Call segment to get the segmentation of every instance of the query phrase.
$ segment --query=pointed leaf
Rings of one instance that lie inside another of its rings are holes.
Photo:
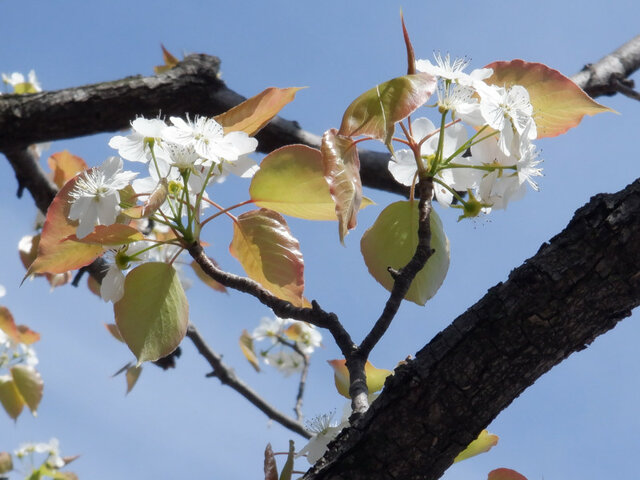
[[[350,398],[349,392],[350,380],[350,375],[346,366],[346,360],[342,359],[330,360],[328,362],[334,370],[334,381],[337,389],[340,394],[347,398]],[[374,367],[368,360],[365,365],[365,372],[367,379],[367,386],[370,394],[381,390],[387,377],[393,373],[392,371],[385,369],[381,369]]]
[[[63,273],[67,271],[76,269],[89,264],[103,253],[104,249],[100,246],[87,244],[65,239],[76,233],[77,221],[71,222],[68,218],[69,211],[71,206],[71,198],[70,193],[73,189],[78,178],[76,177],[64,185],[58,193],[49,207],[46,217],[38,247],[38,256],[31,265],[26,276],[38,273]]]
[[[181,283],[174,267],[168,264],[156,262],[142,264],[129,272],[125,279],[124,296],[114,306],[115,319],[120,333],[125,342],[138,360],[138,365],[145,361],[155,361],[173,352],[184,338],[188,324],[188,303]]]
[[[234,236],[230,246],[230,252],[242,265],[247,275],[278,297],[289,301],[297,306],[302,306],[303,302],[302,294],[304,287],[304,262],[298,241],[292,235],[285,220],[279,213],[266,209],[260,209],[247,212],[239,216],[234,224]]]
[[[261,371],[260,370],[259,362],[254,349],[253,343],[253,339],[246,329],[244,329],[239,340],[239,344],[243,354],[257,372]]]
[[[223,126],[225,133],[236,131],[243,131],[252,136],[262,129],[271,119],[277,115],[282,108],[293,100],[296,93],[304,87],[293,87],[281,89],[280,88],[270,87],[259,94],[243,102],[224,113],[213,118]]]
[[[29,269],[29,268],[37,256],[39,242],[40,240],[40,234],[23,236],[19,242],[18,246],[20,259],[25,269]]]
[[[505,468],[500,468],[494,470],[490,472],[488,476],[488,480],[527,480],[527,478],[514,470],[509,469]]]
[[[418,202],[400,201],[390,205],[383,210],[372,227],[366,231],[361,240],[361,250],[366,264],[370,273],[382,286],[391,291],[394,281],[388,269],[390,267],[397,270],[405,266],[414,255],[418,240]],[[444,281],[449,267],[449,243],[443,229],[442,224],[436,212],[432,210],[430,215],[431,237],[431,248],[435,250],[434,254],[430,257],[425,266],[415,277],[405,298],[420,305],[424,305],[429,298],[433,297]]]
[[[470,443],[465,450],[464,450],[454,459],[454,463],[458,462],[488,451],[498,443],[499,437],[494,434],[490,434],[486,429],[481,431],[477,439]]]
[[[596,102],[587,95],[583,90],[570,79],[559,72],[540,63],[526,62],[520,59],[511,61],[500,61],[489,64],[484,68],[491,68],[494,72],[492,76],[485,80],[487,83],[502,86],[522,85],[528,90],[534,111],[534,118],[538,133],[538,138],[557,136],[578,125],[585,114],[590,116],[608,111],[615,113],[615,111]]]
[[[127,370],[126,375],[127,389],[126,394],[128,394],[134,387],[137,382],[142,371],[142,366],[130,366]]]
[[[263,159],[258,170],[252,180],[249,191],[252,199],[257,206],[274,210],[282,214],[310,220],[336,220],[336,208],[327,183],[324,176],[324,169],[321,152],[317,149],[301,145],[289,145],[273,151]],[[370,199],[363,197],[361,208],[373,203]]]
[[[218,292],[224,293],[228,292],[225,286],[213,279],[205,273],[197,262],[194,259],[190,264],[195,273],[200,280],[207,285]],[[213,264],[217,266],[217,264],[212,258],[208,257]]]
[[[48,159],[48,164],[53,173],[53,181],[60,190],[65,184],[79,173],[89,168],[85,161],[80,157],[72,154],[67,150],[52,154]]]
[[[122,224],[113,224],[108,226],[99,225],[95,227],[94,231],[82,239],[78,239],[74,233],[66,239],[86,244],[101,245],[106,247],[123,245],[142,240],[145,236],[134,227]]]
[[[268,443],[265,449],[264,460],[264,468],[265,480],[278,480],[277,466],[272,448],[270,443]]]
[[[345,136],[357,136],[362,135],[382,140],[385,144],[389,144],[393,136],[395,123],[401,121],[426,102],[436,89],[437,80],[434,76],[424,73],[419,73],[395,78],[378,85],[361,95],[349,105],[343,117],[339,134]]]
[[[360,208],[362,197],[362,186],[359,172],[360,166],[358,152],[352,139],[339,135],[335,129],[330,129],[323,135],[321,148],[325,179],[329,186],[330,193],[335,203],[335,210],[338,220],[340,242],[344,245],[344,238],[350,229],[356,228],[357,220],[357,213]]]
[[[175,57],[161,44],[161,48],[163,53],[163,57],[164,65],[154,67],[154,73],[158,74],[169,70],[176,66],[180,61]]]
[[[289,439],[289,450],[287,455],[287,459],[280,475],[279,480],[291,480],[291,478],[293,471],[295,452],[294,441]]]
[[[43,388],[44,384],[41,375],[36,371],[34,367],[26,365],[17,365],[10,368],[11,375],[16,387],[24,401],[31,411],[34,416],[36,412],[43,395]]]
[[[27,345],[31,345],[40,339],[40,335],[36,332],[23,325],[16,325],[13,317],[9,310],[5,307],[0,306],[0,329],[12,340],[17,343],[22,343]]]
[[[401,20],[404,40],[407,53],[407,75],[416,74],[415,59],[415,55],[413,47],[404,21],[404,16],[401,10]]]
[[[19,392],[12,378],[8,375],[0,376],[0,402],[7,413],[14,421],[19,416],[23,409],[25,402]]]

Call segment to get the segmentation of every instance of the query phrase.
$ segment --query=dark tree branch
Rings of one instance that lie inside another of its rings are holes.
[[[222,358],[209,347],[193,324],[189,324],[186,335],[194,344],[199,352],[209,363],[213,370],[208,376],[216,377],[220,380],[222,384],[230,387],[239,393],[271,419],[279,423],[290,430],[306,438],[311,437],[302,424],[282,413],[269,404],[246,384],[237,378],[233,370],[222,362]]]
[[[345,429],[330,449],[326,458],[306,474],[305,480],[437,479],[449,467],[456,455],[478,435],[498,414],[539,377],[574,352],[583,350],[598,336],[610,330],[640,303],[640,179],[619,193],[598,195],[578,211],[566,229],[541,247],[538,253],[512,272],[506,282],[496,285],[477,303],[439,334],[410,361],[397,369],[367,413],[349,429]]]

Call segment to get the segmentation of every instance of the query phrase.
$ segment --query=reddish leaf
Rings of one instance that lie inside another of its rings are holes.
[[[97,225],[92,233],[81,239],[78,239],[75,234],[69,236],[66,240],[69,240],[86,244],[109,246],[117,246],[143,240],[144,238],[143,234],[133,227],[122,224],[113,224],[108,226]]]
[[[90,263],[102,254],[104,250],[101,246],[86,244],[70,240],[64,240],[76,233],[77,221],[72,222],[67,218],[71,205],[71,199],[70,192],[74,189],[77,177],[65,184],[56,196],[48,209],[38,248],[38,256],[31,265],[25,277],[38,273],[62,273],[82,267]]]
[[[401,20],[404,40],[407,53],[407,74],[411,75],[416,73],[415,61],[415,57],[414,50],[407,31],[402,12],[401,13]]]
[[[527,478],[515,471],[510,469],[504,468],[500,468],[494,470],[490,472],[488,476],[488,480],[527,480]]]
[[[336,129],[330,129],[323,135],[321,149],[324,168],[324,176],[328,184],[331,195],[335,203],[335,210],[338,221],[340,242],[344,244],[344,238],[350,229],[356,228],[357,220],[357,215],[362,199],[362,187],[359,172],[360,166],[358,152],[352,139],[339,135]]]
[[[378,85],[361,95],[349,105],[343,117],[339,134],[345,136],[357,136],[362,135],[381,140],[388,145],[393,137],[395,123],[401,121],[426,102],[436,89],[437,80],[434,76],[424,73],[419,73],[395,78]]]
[[[11,375],[15,385],[22,398],[33,414],[35,415],[39,404],[43,395],[43,388],[44,384],[42,378],[35,368],[27,365],[17,365],[10,368]]]
[[[53,180],[59,189],[63,187],[65,184],[79,173],[89,168],[85,161],[82,158],[72,154],[69,151],[65,150],[64,151],[52,154],[48,159],[48,164],[53,173]]]
[[[230,246],[230,252],[242,265],[247,275],[278,297],[289,301],[297,306],[303,306],[304,272],[304,264],[298,241],[292,235],[285,220],[279,213],[266,209],[260,209],[247,212],[239,216],[234,224],[234,236]]]
[[[559,72],[540,63],[527,62],[518,59],[510,61],[500,61],[489,64],[484,68],[491,68],[494,72],[492,76],[485,80],[487,83],[502,86],[522,85],[528,90],[534,111],[534,118],[539,138],[557,136],[578,125],[585,115],[593,115],[607,111],[616,112],[596,102],[587,95],[583,90],[570,79]]]
[[[265,449],[264,468],[265,480],[278,480],[277,466],[275,460],[274,454],[270,443],[268,443]]]
[[[34,343],[40,339],[40,335],[36,332],[23,325],[16,325],[12,315],[6,307],[0,307],[0,328],[9,338],[15,342],[29,345]]]
[[[293,100],[296,94],[302,87],[293,87],[281,89],[280,88],[270,87],[259,94],[243,102],[224,113],[213,118],[223,126],[225,133],[236,131],[243,131],[252,136],[262,129],[271,119],[277,115],[282,108]]]
[[[154,73],[158,74],[169,70],[176,66],[180,61],[175,57],[161,44],[161,49],[162,49],[164,65],[154,67]]]

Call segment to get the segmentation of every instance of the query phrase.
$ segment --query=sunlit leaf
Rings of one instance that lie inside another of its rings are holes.
[[[12,457],[10,453],[6,452],[2,451],[4,452],[0,452],[0,474],[3,474],[13,470],[13,466]]]
[[[125,342],[138,360],[138,365],[145,361],[155,361],[173,352],[185,336],[188,323],[188,303],[181,283],[174,267],[165,263],[151,262],[142,264],[129,272],[125,279],[124,296],[114,306],[115,319],[120,333]]]
[[[344,238],[350,229],[355,228],[357,221],[357,213],[360,208],[362,197],[362,186],[359,172],[360,166],[357,149],[353,140],[348,137],[338,135],[337,129],[330,129],[323,136],[321,150],[324,169],[324,176],[329,186],[330,193],[335,203],[335,210],[339,225],[339,239],[344,245]]]
[[[206,274],[194,259],[190,264],[195,273],[200,280],[207,285],[213,289],[217,291],[222,293],[226,293],[227,291],[226,287]],[[217,266],[217,263],[213,259],[209,257],[209,259],[213,264]]]
[[[334,379],[335,385],[339,393],[345,397],[350,398],[349,392],[350,380],[350,376],[346,364],[346,360],[343,359],[329,360],[328,362],[334,370]],[[387,377],[393,373],[391,370],[375,368],[368,360],[365,365],[365,372],[367,379],[366,383],[370,394],[381,390]]]
[[[0,306],[0,329],[12,340],[17,343],[21,343],[29,345],[34,343],[40,339],[40,335],[36,332],[23,325],[16,325],[13,317],[9,310],[6,307]]]
[[[135,365],[131,366],[127,369],[126,376],[127,389],[126,393],[128,394],[134,387],[137,382],[142,371],[142,366]]]
[[[400,201],[390,205],[383,210],[371,228],[366,231],[361,240],[361,250],[366,264],[370,273],[382,286],[391,291],[394,281],[388,270],[389,267],[398,270],[405,266],[414,255],[418,242],[418,201]],[[424,305],[429,298],[433,297],[444,281],[449,267],[449,243],[438,215],[433,209],[430,214],[431,240],[430,245],[434,252],[427,262],[425,266],[415,277],[405,298],[420,305]]]
[[[110,334],[117,340],[124,343],[124,341],[116,324],[104,324],[105,327]]]
[[[154,68],[154,72],[157,74],[167,71],[175,67],[180,61],[175,57],[161,44],[161,49],[162,49],[164,65],[156,66]]]
[[[294,441],[289,439],[289,448],[287,456],[287,459],[280,475],[279,480],[291,480],[291,475],[292,477],[294,463],[295,453]]]
[[[339,132],[340,135],[353,137],[362,135],[381,140],[386,144],[390,144],[394,131],[395,123],[401,121],[426,102],[436,89],[437,83],[436,77],[425,73],[420,73],[395,78],[378,85],[364,93],[351,103],[344,114]]]
[[[75,234],[70,236],[67,240],[75,241],[86,244],[94,244],[106,246],[117,246],[139,241],[144,239],[144,235],[134,227],[122,224],[113,224],[108,226],[99,225],[95,227],[94,231],[82,239],[78,239]]]
[[[103,246],[87,244],[65,239],[75,234],[78,222],[69,220],[68,216],[71,205],[70,201],[72,198],[69,193],[74,189],[78,176],[63,185],[64,186],[58,193],[49,207],[46,217],[38,247],[38,256],[29,268],[26,276],[37,273],[63,273],[89,264],[104,252]]]
[[[151,193],[146,199],[142,205],[136,205],[135,204],[135,195],[132,189],[126,192],[130,195],[123,200],[121,193],[121,204],[128,205],[134,205],[136,206],[128,206],[122,210],[122,214],[128,217],[135,219],[147,218],[154,214],[164,203],[168,195],[168,182],[166,178],[162,178]]]
[[[15,386],[26,404],[35,416],[38,407],[43,395],[43,391],[44,383],[40,374],[31,366],[21,364],[11,367],[10,370]]]
[[[293,100],[297,92],[304,87],[293,87],[281,89],[280,88],[270,87],[259,94],[248,99],[224,113],[213,118],[223,126],[225,133],[236,131],[243,131],[252,136],[262,129],[271,119],[277,115],[282,108]]]
[[[454,463],[470,458],[479,454],[487,452],[498,443],[499,437],[494,434],[490,434],[486,429],[481,431],[478,437],[472,442],[454,459]]]
[[[484,68],[491,68],[494,72],[492,76],[485,80],[487,83],[502,86],[522,85],[528,90],[534,111],[534,118],[539,138],[557,136],[578,125],[585,115],[592,116],[599,113],[615,111],[596,102],[570,79],[557,71],[539,63],[526,62],[520,59],[509,61],[500,61],[489,64]]]
[[[248,360],[255,370],[259,372],[260,370],[259,362],[254,350],[253,339],[246,329],[244,329],[240,337],[239,342],[240,347],[244,356]]]
[[[65,184],[79,173],[89,168],[85,161],[82,158],[72,154],[68,150],[52,154],[48,159],[48,164],[53,174],[53,181],[60,190]]]
[[[514,470],[509,469],[505,468],[500,468],[494,470],[490,472],[488,476],[488,480],[527,480],[527,478]]]
[[[19,392],[11,376],[5,375],[0,377],[0,402],[10,418],[15,420],[19,416],[23,409],[25,402]]]
[[[268,443],[265,449],[264,460],[264,468],[265,480],[278,480],[277,466],[272,448],[270,443]]]
[[[230,252],[242,265],[247,275],[278,297],[289,301],[297,306],[302,306],[303,301],[302,296],[304,285],[304,262],[298,241],[292,235],[285,220],[279,213],[266,209],[248,211],[239,216],[234,224],[234,235],[230,247]]]

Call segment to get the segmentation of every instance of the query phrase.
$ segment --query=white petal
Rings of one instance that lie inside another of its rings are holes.
[[[110,301],[115,303],[121,299],[124,294],[124,289],[125,277],[121,270],[116,265],[110,265],[106,274],[101,283],[100,294],[104,301]]]

